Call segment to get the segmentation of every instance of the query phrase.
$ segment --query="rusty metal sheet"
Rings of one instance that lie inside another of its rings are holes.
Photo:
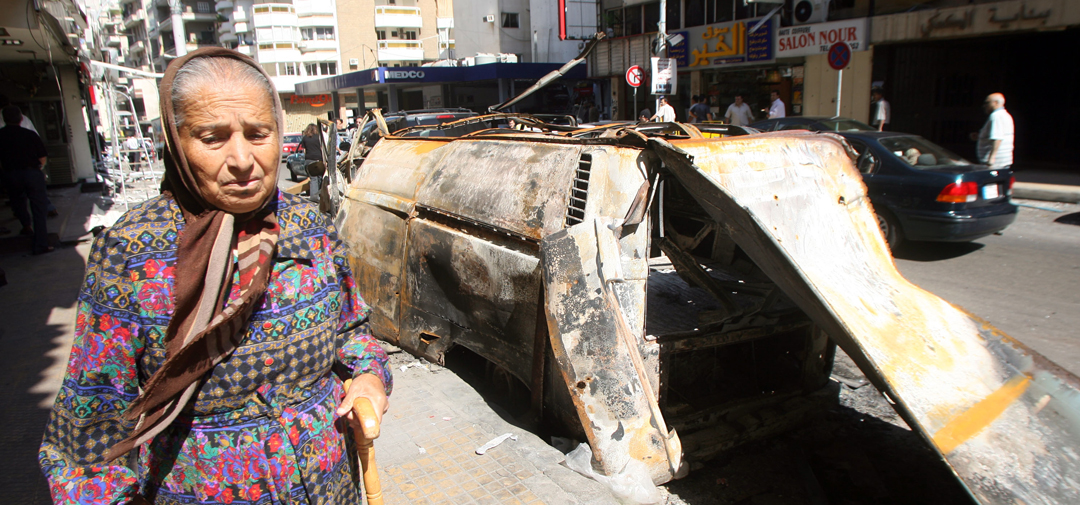
[[[431,169],[416,199],[427,207],[478,223],[483,223],[536,240],[563,227],[567,197],[574,171],[578,166],[581,146],[530,142],[526,140],[507,141],[458,139],[439,149],[446,153],[437,165]]]
[[[922,435],[944,458],[976,499],[984,503],[1080,503],[1080,380],[988,324],[908,282],[897,271],[876,222],[862,182],[838,136],[786,133],[701,141],[649,141],[669,169],[717,221],[728,227],[733,238],[778,285],[859,364],[912,428]]]
[[[619,473],[631,458],[645,462],[655,483],[663,483],[685,471],[678,435],[667,427],[639,348],[643,339],[641,332],[632,329],[612,287],[622,280],[605,276],[617,275],[623,268],[608,263],[622,263],[626,258],[602,251],[618,248],[614,231],[616,219],[597,217],[548,236],[540,243],[549,333],[554,356],[595,456],[607,476]],[[630,262],[646,260],[630,258]]]
[[[528,385],[532,366],[533,337],[540,286],[540,269],[536,246],[494,236],[480,236],[417,217],[410,224],[405,283],[402,295],[402,345],[411,349],[420,349],[431,361],[442,362],[442,353],[451,345],[463,345],[503,367]]]

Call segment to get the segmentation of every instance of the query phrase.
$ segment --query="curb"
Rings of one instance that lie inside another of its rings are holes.
[[[1013,187],[1012,192],[1012,197],[1017,198],[1068,203],[1080,203],[1080,186],[1016,182]]]

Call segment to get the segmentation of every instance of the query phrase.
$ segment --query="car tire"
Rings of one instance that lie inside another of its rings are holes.
[[[889,214],[884,212],[877,212],[876,216],[878,224],[883,236],[888,244],[891,250],[895,250],[904,241],[903,234],[896,219]]]

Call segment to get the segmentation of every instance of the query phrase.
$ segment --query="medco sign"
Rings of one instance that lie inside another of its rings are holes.
[[[385,76],[386,79],[423,79],[425,76],[425,72],[421,70],[415,71],[391,70],[387,70]]]
[[[295,94],[291,96],[290,104],[307,104],[313,107],[321,107],[331,102],[333,98],[328,94],[324,94],[309,96],[297,95]]]

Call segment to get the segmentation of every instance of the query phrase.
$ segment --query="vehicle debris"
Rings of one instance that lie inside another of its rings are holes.
[[[432,363],[444,364],[445,353],[458,346],[479,355],[532,397],[532,413],[574,439],[587,440],[600,473],[615,476],[631,461],[644,463],[654,484],[685,476],[692,464],[740,444],[781,434],[824,406],[835,405],[838,386],[829,376],[838,343],[908,424],[943,458],[975,498],[984,503],[1080,502],[1080,488],[1073,480],[1080,468],[1080,380],[983,321],[914,286],[897,272],[853,163],[850,145],[831,134],[787,132],[747,135],[751,131],[681,123],[613,124],[583,129],[548,124],[524,114],[495,114],[387,133],[368,149],[353,152],[330,176],[339,235],[348,244],[359,290],[371,307],[372,333]],[[535,132],[494,127],[512,115]]]
[[[517,442],[518,437],[511,433],[506,433],[491,440],[477,448],[474,452],[478,455],[484,455],[488,451],[496,447],[509,439]]]

